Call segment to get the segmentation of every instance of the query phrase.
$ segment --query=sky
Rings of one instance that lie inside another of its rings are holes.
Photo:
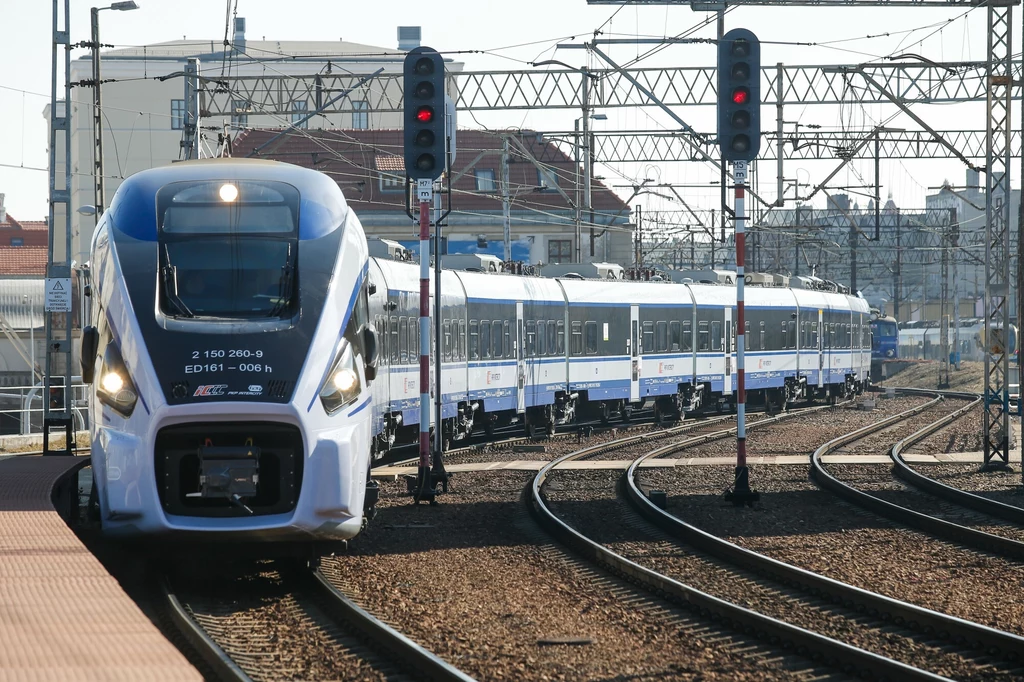
[[[138,0],[139,11],[101,13],[101,41],[120,47],[182,39],[223,40],[227,10],[246,19],[249,40],[345,40],[395,50],[397,25],[422,25],[423,43],[465,63],[464,70],[529,69],[532,62],[555,58],[575,66],[602,66],[582,50],[558,49],[557,44],[584,42],[600,30],[603,38],[668,37],[701,25],[711,15],[682,6],[588,6],[584,0],[522,0],[503,4],[472,0],[381,0],[374,2],[291,0],[287,3],[268,0]],[[853,64],[880,60],[909,51],[936,62],[986,59],[985,8],[898,8],[740,7],[727,12],[725,28],[750,27],[762,41],[762,64]],[[52,2],[32,0],[6,16],[5,39],[0,42],[0,122],[5,133],[0,144],[0,191],[11,214],[20,219],[41,220],[47,213],[47,129],[41,112],[49,101]],[[600,165],[594,172],[627,197],[628,186],[648,177],[682,185],[680,191],[693,207],[718,208],[718,189],[698,186],[715,178],[707,164],[677,162]],[[891,194],[900,207],[921,207],[932,188],[947,180],[958,186],[964,183],[964,165],[957,161],[882,160],[882,195]],[[895,112],[892,106],[848,104],[844,106],[811,105],[786,107],[784,120],[803,124],[869,126]],[[498,111],[459,117],[459,127],[520,128],[570,131],[578,112],[567,111]],[[914,110],[935,129],[985,129],[984,105],[919,106]],[[594,123],[608,130],[679,129],[665,113],[649,107],[605,110],[608,120]],[[700,44],[669,46],[638,62],[639,67],[714,65],[715,47]],[[787,161],[785,178],[815,185],[838,165],[833,161]],[[861,191],[874,180],[873,161],[851,163],[829,185]],[[71,0],[71,42],[89,39],[89,2]],[[714,127],[714,107],[676,109],[695,130],[711,132]],[[646,54],[655,45],[617,44],[606,47],[611,57],[622,63]],[[649,209],[678,210],[680,206],[665,198],[650,195],[638,199]],[[763,130],[775,126],[775,106],[762,109]],[[1014,54],[1020,55],[1020,12],[1015,13]],[[691,36],[713,38],[716,30],[713,20]],[[917,130],[917,126],[901,115],[888,124]],[[762,193],[774,198],[773,173]],[[1019,162],[1014,162],[1012,185],[1018,187]],[[1014,128],[1020,127],[1020,110],[1013,112]],[[88,52],[77,48],[74,59]]]

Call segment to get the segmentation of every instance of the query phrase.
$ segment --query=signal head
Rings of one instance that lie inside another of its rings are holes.
[[[750,91],[745,87],[736,87],[732,93],[732,100],[735,105],[746,105],[750,100]]]
[[[412,49],[406,56],[404,63],[404,161],[408,177],[415,180],[436,179],[444,169],[446,157],[445,71],[443,58],[437,51],[424,46]]]
[[[730,51],[732,56],[736,58],[745,58],[749,56],[750,52],[750,47],[749,43],[746,39],[740,38],[732,41],[732,43]]]
[[[739,134],[732,137],[731,148],[735,153],[742,154],[750,150],[750,138],[744,134]]]
[[[747,81],[750,76],[750,66],[745,62],[738,62],[733,65],[731,73],[733,80]]]

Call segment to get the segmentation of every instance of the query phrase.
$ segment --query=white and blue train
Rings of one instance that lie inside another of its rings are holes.
[[[94,510],[108,535],[214,540],[305,541],[348,539],[358,533],[376,497],[368,478],[372,458],[403,441],[413,442],[419,427],[418,268],[408,262],[370,257],[363,229],[333,179],[314,171],[272,162],[225,159],[183,163],[138,173],[123,182],[95,231],[90,268],[90,326],[82,332],[82,373],[91,385]],[[442,432],[448,441],[518,422],[534,433],[587,416],[629,419],[631,411],[648,403],[661,417],[675,418],[704,406],[731,407],[736,383],[734,287],[699,283],[635,282],[446,270],[442,274],[441,360]],[[747,386],[753,397],[780,402],[859,391],[867,381],[871,352],[868,305],[861,299],[805,282],[806,287],[749,287],[747,298]]]
[[[442,271],[442,427],[446,441],[461,439],[476,430],[521,421],[531,435],[583,417],[629,419],[633,409],[650,404],[659,418],[674,418],[709,405],[725,410],[733,405],[736,382],[735,341],[735,287],[717,284],[527,277],[483,271]],[[746,385],[752,399],[782,404],[815,397],[844,396],[862,389],[869,377],[871,348],[869,305],[862,299],[828,289],[823,281],[799,280],[806,288],[749,286],[746,301]],[[389,380],[374,383],[374,426],[378,450],[413,438],[418,429],[418,267],[406,262],[371,259],[370,317],[381,343],[379,372]]]

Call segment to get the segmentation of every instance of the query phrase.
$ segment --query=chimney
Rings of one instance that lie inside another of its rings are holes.
[[[420,46],[421,42],[421,26],[399,26],[397,30],[398,36],[398,50],[408,51]]]
[[[235,17],[234,22],[233,42],[239,49],[244,50],[246,42],[245,34],[246,20],[244,17]]]
[[[0,223],[6,222],[7,218],[6,208],[4,203],[5,197],[5,193],[0,193]]]

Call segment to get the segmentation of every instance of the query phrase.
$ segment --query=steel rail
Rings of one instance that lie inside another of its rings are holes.
[[[767,616],[711,595],[640,565],[591,540],[557,517],[545,503],[542,488],[549,474],[562,463],[590,455],[618,442],[608,443],[589,447],[560,457],[545,465],[532,480],[527,490],[531,513],[545,530],[568,547],[599,566],[640,586],[644,589],[675,603],[695,609],[703,615],[719,619],[726,626],[748,633],[830,666],[881,679],[924,680],[941,680],[945,678]],[[673,444],[659,449],[662,453],[708,440],[712,434],[724,438],[736,432],[733,428]],[[777,421],[802,413],[790,413],[758,422],[750,427]]]
[[[623,475],[627,499],[640,514],[660,528],[699,550],[732,564],[752,569],[781,582],[807,591],[816,596],[827,596],[834,602],[854,607],[873,616],[948,640],[961,641],[976,649],[983,649],[991,653],[993,649],[1007,653],[1009,658],[1024,659],[1024,637],[941,613],[844,583],[750,550],[699,529],[655,505],[643,492],[637,479],[642,463],[658,454],[655,450],[636,459]],[[917,412],[916,408],[893,418],[911,416]]]
[[[893,446],[889,454],[894,463],[894,472],[900,478],[923,491],[957,504],[1013,523],[1024,525],[1024,508],[1004,503],[942,483],[926,476],[909,466],[902,453],[910,446],[948,425],[979,404],[983,398],[975,394],[962,394],[966,398],[974,398],[969,404],[935,423],[926,427]]]
[[[440,682],[473,682],[474,679],[402,634],[360,607],[330,582],[322,572],[315,570],[311,575],[311,580],[324,600],[319,604],[334,611],[335,615],[356,629],[376,646],[401,658],[401,667],[408,669],[418,679],[428,679]]]
[[[855,488],[841,481],[826,471],[821,459],[825,454],[888,424],[890,420],[885,421],[860,429],[828,442],[820,447],[812,454],[810,476],[818,485],[849,502],[908,527],[915,528],[933,536],[1018,560],[1024,560],[1024,543],[950,522],[897,505]],[[940,394],[936,402],[944,396],[957,397],[963,394],[934,391],[930,393]],[[921,411],[936,401],[916,409]]]
[[[203,661],[213,672],[220,681],[252,682],[252,680],[187,612],[181,604],[165,577],[160,583],[160,587],[170,621],[192,649],[200,656]]]

